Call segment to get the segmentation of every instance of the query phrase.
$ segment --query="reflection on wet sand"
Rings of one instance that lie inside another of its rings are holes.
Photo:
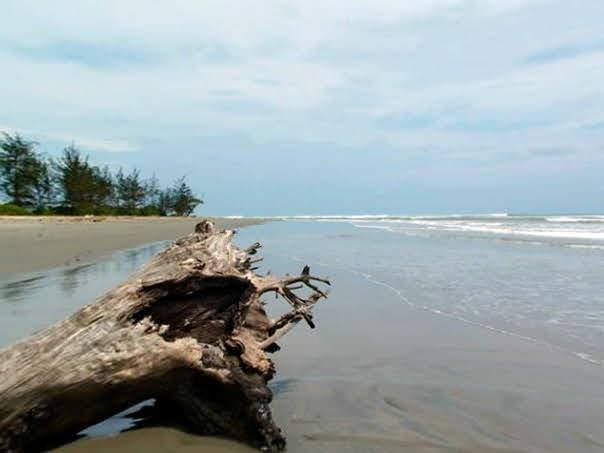
[[[163,242],[114,253],[108,260],[92,263],[87,263],[59,268],[44,272],[31,274],[20,278],[0,281],[0,345],[5,345],[60,320],[82,306],[91,302],[109,289],[125,279],[164,246]]]
[[[24,295],[28,294],[34,288],[42,282],[39,281],[45,279],[44,275],[35,275],[21,280],[13,281],[0,286],[0,290],[2,295],[2,300],[12,303],[15,303],[20,301]]]
[[[54,451],[67,453],[72,452],[120,453],[145,452],[151,453],[160,452],[230,453],[245,452],[253,453],[257,451],[245,445],[224,439],[191,435],[172,428],[147,428],[139,430],[126,432],[115,436],[80,440],[62,447]]]

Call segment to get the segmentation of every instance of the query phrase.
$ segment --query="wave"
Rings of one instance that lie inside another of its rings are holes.
[[[504,212],[498,213],[474,214],[429,214],[407,215],[379,214],[365,214],[361,215],[357,214],[351,215],[346,214],[336,215],[292,215],[265,217],[286,220],[382,220],[386,221],[393,220],[466,220],[483,219],[490,220],[497,219],[513,221],[531,221],[536,222],[543,221],[555,223],[586,222],[604,222],[604,215],[536,215],[512,214]]]
[[[545,238],[566,241],[570,240],[587,241],[587,244],[577,244],[589,248],[601,248],[602,244],[592,244],[593,241],[599,242],[604,241],[604,224],[596,222],[586,223],[561,222],[557,224],[544,220],[538,221],[534,217],[528,218],[483,216],[479,217],[436,218],[432,217],[380,218],[370,219],[366,218],[330,219],[318,219],[322,221],[342,221],[351,223],[357,227],[381,229],[399,233],[440,232],[477,234],[496,237],[522,237]]]
[[[552,215],[546,216],[519,214],[510,214],[506,212],[483,214],[405,215],[374,214],[360,215],[300,215],[273,217],[280,220],[308,220],[324,222],[343,222],[350,223],[358,227],[382,229],[398,233],[415,235],[424,232],[446,232],[476,234],[483,236],[502,237],[522,237],[545,238],[562,241],[578,241],[586,248],[598,249],[601,245],[592,246],[592,242],[604,241],[604,215]]]
[[[464,232],[489,233],[499,235],[504,235],[525,236],[551,238],[566,239],[597,240],[604,240],[604,232],[598,231],[557,230],[540,230],[514,229],[509,227],[468,225],[450,225],[422,223],[415,222],[414,224],[418,226],[424,226],[424,229],[431,230],[455,232]],[[357,224],[356,227],[367,228],[382,229],[394,232],[406,232],[391,226],[379,225]],[[589,247],[589,244],[585,244],[584,247]],[[599,248],[594,246],[593,248]]]
[[[512,214],[505,212],[494,212],[496,213],[474,214],[429,214],[407,215],[381,214],[346,214],[324,215],[290,215],[268,216],[250,216],[234,215],[222,216],[225,218],[237,219],[244,218],[257,218],[283,220],[319,220],[336,221],[341,220],[345,221],[354,220],[381,220],[385,221],[404,220],[436,220],[440,221],[449,220],[476,220],[483,219],[489,221],[495,220],[519,222],[521,221],[530,222],[571,223],[604,223],[604,215],[542,215],[520,214]]]
[[[599,216],[593,215],[595,216],[558,216],[544,217],[545,221],[549,222],[558,223],[604,223],[604,216]]]

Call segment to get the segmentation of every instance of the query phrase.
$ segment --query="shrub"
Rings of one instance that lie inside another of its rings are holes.
[[[0,215],[29,215],[30,211],[25,208],[13,204],[7,203],[3,204],[0,204]]]

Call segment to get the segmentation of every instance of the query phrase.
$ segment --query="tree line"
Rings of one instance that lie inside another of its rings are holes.
[[[3,133],[0,139],[0,190],[8,200],[7,204],[0,204],[0,213],[13,214],[111,215],[166,215],[188,216],[203,201],[195,196],[183,177],[179,179],[170,187],[161,188],[158,179],[154,176],[143,179],[138,168],[126,173],[122,168],[113,173],[107,166],[99,167],[89,162],[89,158],[73,145],[66,147],[57,159],[42,156],[36,149],[37,143],[26,139],[18,134]]]

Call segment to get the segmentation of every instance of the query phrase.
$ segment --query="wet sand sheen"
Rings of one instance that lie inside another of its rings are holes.
[[[95,261],[109,252],[125,249],[163,240],[172,240],[190,233],[201,218],[191,217],[42,217],[31,216],[24,217],[0,216],[0,248],[2,255],[0,262],[0,276],[4,276],[47,269],[55,267]],[[237,228],[262,223],[262,219],[232,219],[214,218],[217,228]]]
[[[142,451],[152,453],[177,451],[184,453],[188,452],[211,453],[252,453],[258,451],[245,445],[228,440],[211,437],[194,436],[172,428],[147,428],[124,433],[114,436],[83,440],[77,441],[69,445],[61,447],[52,451],[69,453],[82,451],[102,453],[128,453]]]

